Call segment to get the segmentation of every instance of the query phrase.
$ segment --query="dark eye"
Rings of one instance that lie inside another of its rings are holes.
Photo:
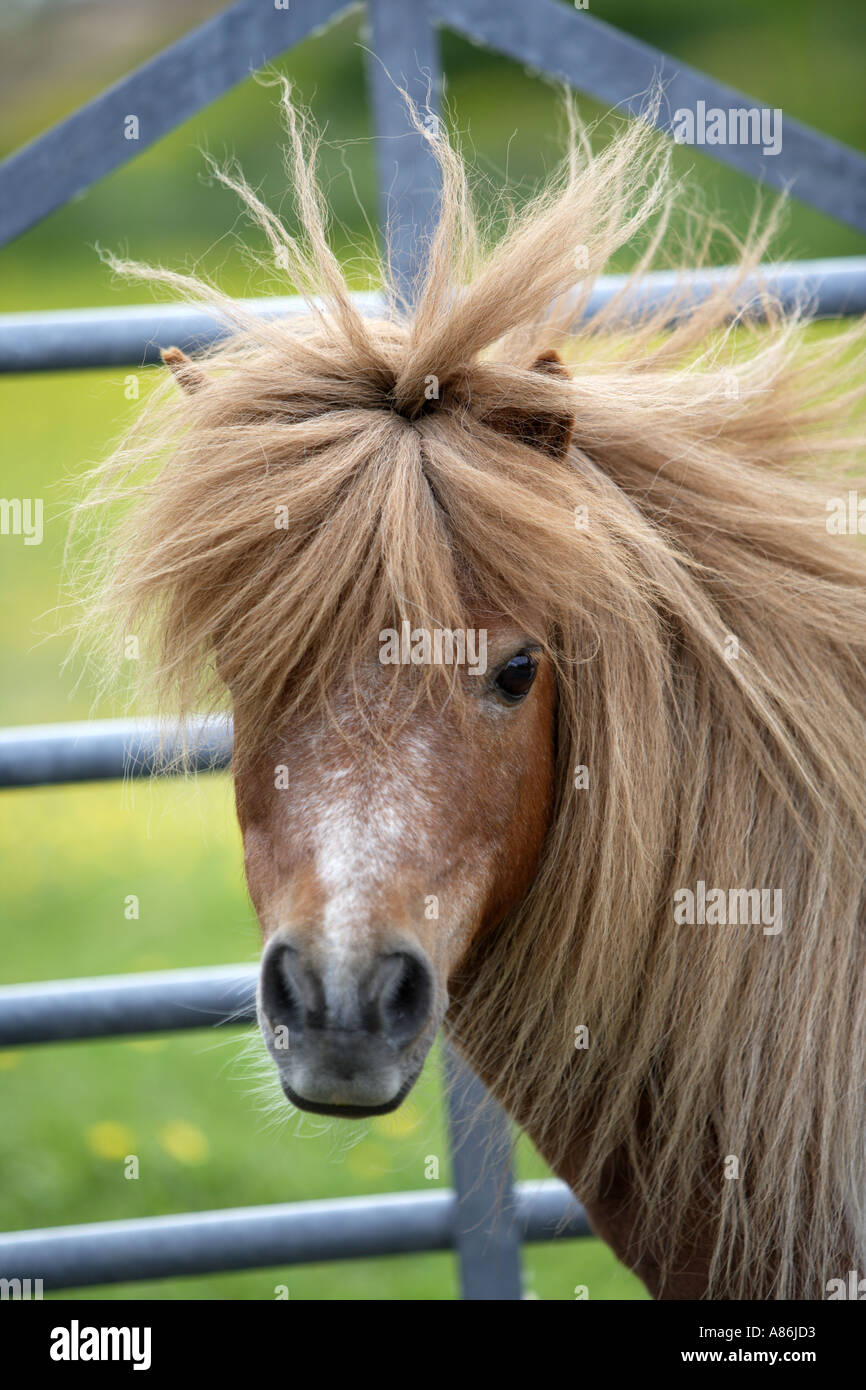
[[[515,703],[521,700],[528,694],[537,673],[537,662],[528,652],[522,652],[511,658],[498,674],[495,681],[495,689],[510,702]]]

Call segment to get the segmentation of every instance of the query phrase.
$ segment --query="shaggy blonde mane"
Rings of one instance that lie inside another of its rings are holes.
[[[718,1223],[710,1293],[822,1298],[826,1279],[866,1265],[866,1008],[863,887],[866,834],[866,558],[850,537],[828,535],[826,501],[856,485],[862,435],[854,418],[864,330],[819,331],[759,290],[744,304],[742,282],[759,266],[772,228],[731,246],[738,273],[691,312],[628,315],[623,297],[589,321],[580,318],[595,281],[619,247],[640,243],[634,287],[666,246],[672,191],[666,145],[643,121],[631,122],[597,155],[575,122],[563,166],[492,242],[476,209],[463,161],[444,134],[426,133],[443,174],[440,214],[414,304],[364,318],[332,253],[307,130],[284,90],[288,171],[303,233],[294,238],[233,169],[215,171],[241,198],[289,284],[311,301],[305,319],[259,319],[196,278],[119,262],[117,267],[219,307],[233,331],[215,346],[152,393],[131,435],[92,477],[79,519],[96,522],[85,614],[116,673],[123,634],[139,634],[148,689],[173,716],[234,703],[238,759],[252,757],[278,722],[327,697],[335,681],[372,658],[380,629],[425,614],[444,628],[470,627],[478,610],[546,613],[544,640],[558,670],[558,796],[536,883],[503,926],[473,947],[456,983],[447,1026],[499,1099],[555,1160],[567,1157],[574,1123],[587,1126],[575,1188],[585,1198],[598,1190],[605,1161],[615,1150],[627,1155],[654,1244],[673,1262],[698,1198]],[[674,925],[672,895],[697,883],[782,890],[784,930]],[[568,455],[556,460],[529,446],[519,421],[572,416],[575,424]],[[555,347],[569,365],[564,377],[532,370],[540,353]],[[739,1180],[725,1178],[726,1157],[739,1159]],[[590,1047],[575,1049],[577,1026],[589,1029]]]

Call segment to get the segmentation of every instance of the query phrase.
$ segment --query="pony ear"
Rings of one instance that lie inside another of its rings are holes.
[[[188,394],[194,394],[207,384],[207,378],[198,366],[178,347],[173,346],[161,351],[160,355],[163,362],[171,370],[182,390]]]
[[[569,446],[574,426],[574,416],[570,413],[539,415],[515,408],[501,408],[492,412],[484,418],[486,423],[559,461],[565,456]],[[557,352],[552,348],[541,354],[532,365],[532,370],[569,378],[570,373]]]

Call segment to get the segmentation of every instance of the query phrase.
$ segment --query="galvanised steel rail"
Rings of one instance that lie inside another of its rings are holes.
[[[239,964],[181,970],[6,985],[0,988],[0,1047],[9,1048],[32,1044],[66,1042],[255,1022],[258,966]]]
[[[592,14],[548,0],[429,0],[429,10],[437,21],[531,69],[560,80],[608,105],[634,116],[645,114],[646,94],[661,81],[665,97],[652,119],[660,129],[672,134],[674,113],[679,109],[694,111],[700,101],[725,113],[767,105],[622,32]],[[796,198],[860,230],[866,232],[866,159],[862,154],[783,114],[783,141],[777,154],[765,155],[762,145],[736,142],[701,146],[701,153],[779,189],[789,189]]]
[[[473,1231],[455,1191],[437,1190],[231,1209],[23,1231],[0,1235],[0,1279],[42,1280],[45,1291],[238,1270],[451,1250]],[[549,1180],[518,1183],[498,1214],[497,1228],[512,1234],[515,1245],[564,1237],[581,1238],[592,1234],[585,1212],[562,1182]],[[475,1239],[481,1260],[496,1260],[495,1244]],[[522,1297],[518,1286],[511,1296]]]
[[[160,363],[160,349],[174,344],[189,353],[208,346],[232,331],[215,309],[173,303],[89,309],[0,314],[0,373],[150,365]],[[737,296],[738,307],[757,305],[761,289],[768,292],[786,308],[807,304],[818,318],[866,314],[866,256],[764,265],[759,276],[748,276]],[[672,320],[692,310],[715,286],[731,278],[734,272],[726,267],[688,273],[658,271],[649,274],[623,298],[620,312],[623,318],[635,317],[670,304]],[[304,300],[296,296],[242,300],[250,311],[265,318],[290,318],[309,311]],[[583,311],[583,318],[592,318],[623,290],[627,276],[610,275],[598,280]],[[385,298],[377,292],[358,292],[352,297],[366,315],[384,311]]]
[[[241,0],[192,31],[0,164],[0,245],[13,239],[114,169],[124,164],[283,52],[322,28],[348,8],[346,0],[307,0],[278,9],[272,0]],[[126,117],[133,112],[139,120],[138,139],[127,139]]]
[[[154,720],[108,719],[65,724],[35,725],[0,729],[0,788],[27,787],[162,775],[173,771],[208,772],[229,766],[232,749],[231,721],[201,720],[187,724],[184,731],[170,729]]]
[[[217,312],[181,303],[84,309],[0,314],[0,372],[21,372],[159,364],[161,348],[174,345],[189,353],[210,345],[230,331]],[[310,311],[304,300],[296,296],[242,300],[249,310],[264,318],[291,318]],[[382,310],[385,298],[379,293],[357,292],[353,298],[366,314]]]

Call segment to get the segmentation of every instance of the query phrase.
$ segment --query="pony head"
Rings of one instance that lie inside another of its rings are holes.
[[[792,1269],[818,1271],[847,1231],[864,1229],[861,1075],[866,1059],[866,1003],[841,986],[840,970],[862,979],[866,616],[863,555],[824,526],[833,465],[848,466],[860,434],[845,424],[862,336],[810,336],[760,288],[742,297],[773,227],[735,248],[735,272],[687,313],[683,302],[627,315],[620,297],[591,319],[582,315],[596,278],[623,244],[637,242],[636,287],[664,241],[672,200],[664,141],[638,120],[595,155],[576,125],[561,170],[493,239],[485,237],[458,153],[420,120],[443,174],[438,219],[412,305],[363,316],[327,243],[325,212],[303,126],[284,93],[291,177],[302,233],[294,238],[233,170],[215,172],[239,194],[291,283],[311,304],[307,318],[261,319],[191,277],[117,264],[222,308],[234,331],[195,362],[178,352],[131,436],[93,477],[84,513],[106,518],[87,600],[88,627],[110,644],[135,631],[161,707],[178,716],[228,703],[235,718],[234,778],[248,884],[264,937],[259,1003],[262,1030],[288,1099],[302,1108],[335,1115],[386,1112],[407,1095],[442,1020],[497,1096],[587,1202],[604,1190],[612,1154],[636,1194],[658,1269],[669,1267],[695,1230],[711,1230],[709,1265],[731,1295],[760,1261],[753,1297],[796,1287]],[[673,896],[697,881],[782,892],[786,925],[780,934],[679,926]],[[725,1158],[741,1155],[743,1182],[725,1182]]]
[[[347,381],[341,408],[330,403],[346,368],[343,352],[311,325],[298,336],[290,365],[276,360],[283,406],[262,405],[267,466],[246,503],[231,480],[223,497],[211,488],[211,503],[237,526],[245,505],[262,538],[251,573],[234,572],[239,594],[260,591],[214,627],[213,661],[232,698],[235,728],[234,776],[247,879],[265,942],[259,994],[260,1023],[287,1098],[300,1108],[328,1115],[375,1114],[395,1108],[411,1088],[447,1010],[449,981],[475,935],[494,928],[525,893],[535,875],[553,805],[556,681],[543,592],[531,576],[552,525],[562,530],[560,565],[574,564],[578,544],[564,476],[571,426],[568,373],[552,350],[507,372],[462,362],[433,374],[436,394],[408,396],[400,378],[412,340],[383,322],[363,327],[376,351],[379,377],[355,398]],[[220,389],[175,350],[164,356],[197,408],[214,407]],[[274,661],[263,687],[259,662]],[[475,476],[466,476],[467,449]]]

